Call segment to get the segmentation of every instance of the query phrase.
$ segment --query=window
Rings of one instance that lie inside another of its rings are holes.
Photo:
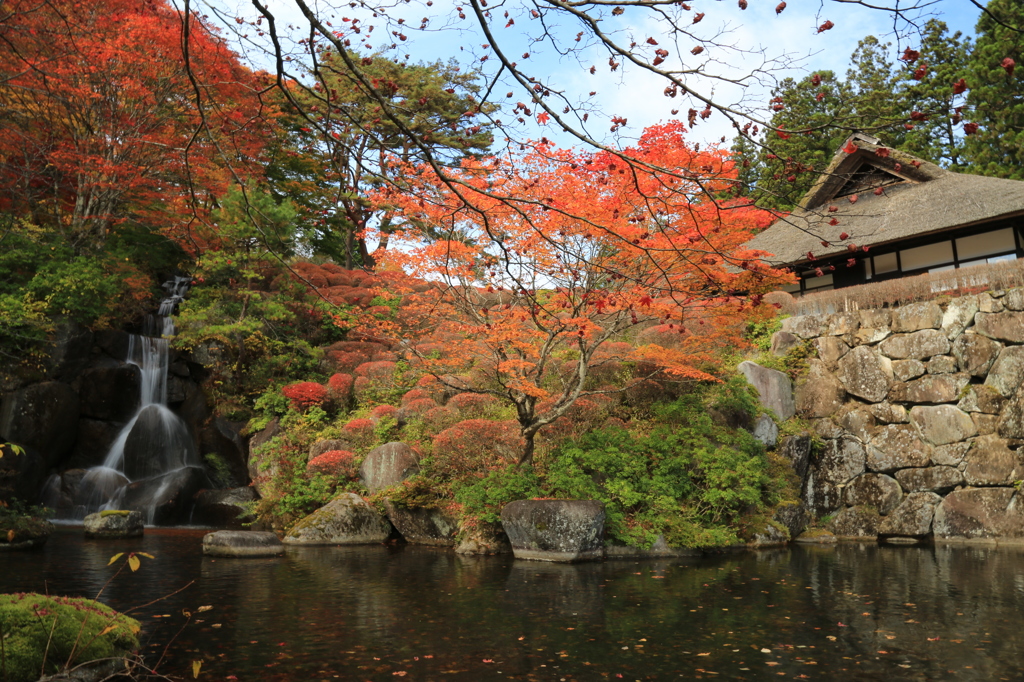
[[[904,250],[900,252],[900,263],[902,272],[909,272],[954,262],[952,241],[945,241]]]
[[[874,270],[875,276],[898,271],[898,262],[896,253],[880,254],[873,257],[874,265]]]
[[[971,260],[979,259],[985,256],[1015,251],[1016,246],[1012,228],[1003,229],[956,239],[957,256],[961,262]]]

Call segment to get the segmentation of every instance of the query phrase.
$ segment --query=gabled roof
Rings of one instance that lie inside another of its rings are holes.
[[[764,260],[774,265],[796,265],[810,262],[808,251],[818,259],[849,253],[847,245],[877,246],[960,227],[1024,214],[1024,182],[952,172],[907,153],[881,145],[876,138],[854,133],[843,148],[857,147],[852,153],[839,150],[828,167],[790,215],[781,218],[745,245],[774,255]],[[875,187],[883,187],[880,196],[874,193]],[[849,239],[839,240],[844,231]]]

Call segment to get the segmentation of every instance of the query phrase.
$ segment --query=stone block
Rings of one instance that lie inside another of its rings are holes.
[[[997,427],[998,434],[1006,438],[1024,439],[1024,386],[1023,384],[1003,407],[999,414],[999,421]]]
[[[861,327],[876,329],[889,328],[891,324],[891,311],[888,309],[880,308],[878,309],[859,310],[857,313]]]
[[[866,473],[855,478],[846,485],[844,492],[844,503],[850,507],[864,505],[874,508],[878,514],[885,515],[889,513],[899,505],[903,498],[903,490],[897,480],[884,474]]]
[[[976,430],[973,422],[968,414],[952,405],[940,405],[936,406],[914,406],[910,411],[911,422],[917,426],[923,439],[933,445],[944,445],[964,440],[976,434]]]
[[[792,381],[785,373],[775,370],[765,368],[750,361],[743,361],[737,368],[758,393],[763,405],[774,412],[779,419],[784,421],[794,416],[796,409]]]
[[[941,327],[943,319],[943,313],[938,304],[932,301],[925,301],[901,306],[892,310],[892,318],[891,327],[894,333],[907,332],[914,332],[926,329],[937,329]]]
[[[909,420],[909,414],[904,406],[886,402],[868,405],[865,407],[879,422],[886,423],[907,423]]]
[[[826,365],[823,361],[811,358],[808,362],[808,370],[806,375],[795,389],[795,409],[803,417],[813,419],[828,417],[833,414],[841,407],[846,396],[846,392],[839,380],[828,370]]]
[[[952,353],[958,364],[960,370],[977,377],[985,377],[988,373],[1004,345],[987,337],[972,331],[967,331],[955,339],[952,344]]]
[[[121,510],[110,510],[86,515],[83,524],[85,537],[95,539],[141,537],[144,533],[144,517],[139,511]]]
[[[774,448],[778,441],[779,431],[778,427],[773,419],[769,416],[765,414],[761,414],[755,422],[752,433],[754,437],[760,441],[769,449]]]
[[[879,536],[922,537],[931,533],[935,507],[941,502],[942,498],[937,494],[930,492],[917,492],[907,495],[899,506],[895,509],[883,520],[878,529]]]
[[[976,316],[974,330],[978,333],[993,339],[1015,343],[1024,343],[1024,312],[1012,312],[990,313],[979,312]]]
[[[916,428],[908,424],[882,426],[874,435],[866,451],[866,465],[869,470],[880,473],[890,473],[902,468],[927,466],[931,463],[932,447],[921,439]]]
[[[803,339],[809,339],[826,334],[828,316],[816,315],[805,315],[792,317],[783,320],[781,330],[791,333]]]
[[[860,325],[859,315],[855,312],[849,312],[847,313],[836,313],[829,316],[826,333],[830,336],[839,336],[854,333],[859,329]]]
[[[947,355],[933,356],[927,364],[927,372],[930,374],[948,374],[956,372],[958,368],[956,360],[953,356]]]
[[[353,493],[341,493],[327,504],[296,523],[284,538],[285,544],[304,545],[347,545],[382,544],[391,534],[391,523],[359,496]]]
[[[956,403],[961,397],[961,391],[969,383],[970,377],[966,374],[947,374],[943,375],[927,375],[911,381],[894,385],[888,399],[898,402],[921,403],[925,404]]]
[[[253,558],[278,556],[284,553],[284,546],[280,539],[272,532],[223,530],[204,535],[202,543],[202,550],[204,555],[219,557]]]
[[[778,447],[778,454],[788,461],[797,477],[802,481],[807,473],[811,448],[811,436],[807,432],[783,438]]]
[[[1021,512],[1020,505],[1015,504],[1015,489],[1007,487],[997,488],[968,488],[955,491],[946,496],[935,511],[933,527],[935,537],[945,538],[978,539],[1024,536],[1024,516]]]
[[[966,412],[989,414],[1000,414],[1007,401],[994,387],[982,385],[969,385],[963,392],[960,400],[957,404],[958,408]]]
[[[396,484],[419,472],[418,458],[410,446],[401,442],[392,442],[380,446],[374,449],[368,454],[359,467],[359,477],[362,484],[372,493]]]
[[[853,349],[838,361],[837,375],[847,392],[871,402],[880,402],[885,399],[894,380],[891,360],[883,356],[866,346],[860,346]]]
[[[859,539],[876,537],[883,518],[873,507],[854,506],[845,508],[839,511],[828,525],[828,529],[839,539]]]
[[[944,494],[963,484],[964,480],[962,473],[956,467],[944,466],[933,466],[933,467],[901,469],[895,473],[896,479],[905,491],[909,493],[920,492],[932,492]]]
[[[942,332],[936,329],[926,329],[917,332],[893,335],[887,338],[879,344],[880,351],[886,356],[893,360],[908,359],[923,359],[948,353],[950,349],[950,342]]]
[[[899,360],[892,363],[893,372],[896,379],[902,382],[906,382],[924,375],[927,371],[927,366],[922,361],[915,359],[909,359],[905,360]]]
[[[388,519],[405,540],[411,544],[439,546],[455,546],[458,529],[458,518],[441,508],[409,507],[398,504],[389,499],[385,499],[384,504]]]
[[[969,486],[1008,486],[1019,480],[1024,479],[1024,465],[1018,452],[1010,449],[1007,440],[995,435],[978,436],[965,456],[966,467],[964,471],[964,478]]]
[[[780,357],[785,356],[790,350],[800,345],[804,340],[792,333],[780,330],[774,333],[771,339],[770,351],[773,356]]]
[[[813,339],[812,344],[817,352],[818,357],[830,371],[836,368],[838,360],[844,356],[850,349],[849,345],[844,342],[841,338],[834,336],[826,336]]]
[[[993,388],[1005,397],[1010,397],[1024,382],[1024,346],[1010,346],[1001,349],[987,373],[984,385]]]
[[[971,445],[971,442],[964,442],[954,443],[933,448],[931,459],[935,465],[957,467],[962,463],[967,452]]]
[[[603,503],[589,500],[519,500],[506,505],[501,512],[502,525],[509,538],[515,558],[557,562],[573,562],[599,559],[603,557],[603,544],[605,512]]]
[[[972,295],[952,299],[943,313],[941,328],[948,338],[952,340],[961,334],[968,327],[973,324],[974,318],[979,309],[977,296]]]
[[[1024,288],[1018,287],[1007,291],[1003,301],[1006,308],[1013,311],[1024,311]]]

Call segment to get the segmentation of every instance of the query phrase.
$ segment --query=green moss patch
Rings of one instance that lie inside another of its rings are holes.
[[[0,595],[0,679],[10,682],[32,682],[40,678],[40,670],[48,674],[60,671],[69,663],[72,667],[90,661],[122,657],[135,651],[139,646],[137,635],[141,626],[137,621],[121,614],[98,602],[84,598],[54,597],[31,593]]]
[[[132,512],[129,510],[104,510],[99,512],[101,517],[115,516],[121,516],[126,517]]]

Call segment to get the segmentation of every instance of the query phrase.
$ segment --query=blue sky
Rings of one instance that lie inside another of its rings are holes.
[[[696,60],[684,52],[699,43],[686,37],[672,46],[649,15],[629,10],[614,18],[609,14],[601,25],[619,41],[634,41],[651,52],[647,37],[672,48],[673,57],[689,68],[697,64],[708,73],[730,78],[745,76],[767,64],[771,67],[756,81],[740,86],[701,77],[692,80],[694,89],[721,102],[764,112],[772,83],[787,76],[800,77],[816,69],[831,69],[843,75],[859,39],[872,34],[893,45],[893,57],[906,46],[916,46],[911,28],[883,12],[848,3],[813,0],[787,0],[784,12],[776,13],[777,0],[749,0],[745,12],[732,0],[689,0],[692,14],[707,13],[700,25],[704,35],[717,37]],[[529,4],[516,0],[500,3],[490,2],[495,13],[508,11],[516,24],[507,28],[499,17],[493,27],[498,43],[516,59],[528,51],[533,75],[593,112],[584,129],[602,143],[625,144],[645,126],[672,118],[671,109],[678,108],[682,117],[691,105],[682,98],[670,99],[663,95],[665,83],[655,76],[624,64],[612,72],[605,51],[573,40],[580,27],[574,19],[555,19],[548,31],[568,47],[584,46],[567,55],[558,55],[551,45],[530,40],[540,34],[540,21],[529,16]],[[455,59],[469,68],[474,65],[493,75],[496,60],[478,61],[493,51],[484,48],[485,38],[472,28],[472,17],[460,21],[457,3],[446,0],[389,3],[390,26],[364,8],[330,0],[308,0],[320,16],[339,28],[352,26],[342,18],[357,18],[376,27],[369,42],[375,50],[394,42],[401,48],[388,54],[401,58],[407,53],[413,62]],[[969,0],[937,0],[926,10],[946,22],[952,31],[972,32],[980,12]],[[690,132],[690,139],[706,144],[734,134],[730,124],[722,116],[713,115]],[[265,0],[282,25],[305,25],[291,0]],[[564,145],[573,141],[551,125],[541,126],[530,118],[517,132],[525,137],[549,136]],[[244,0],[206,0],[228,16],[256,17],[255,10]],[[494,89],[502,101],[528,101],[528,94],[518,84],[503,82]],[[238,45],[255,66],[267,66],[258,49]],[[626,117],[628,124],[612,134],[607,123],[612,116]],[[242,27],[248,42],[262,40],[252,28]],[[421,17],[431,17],[426,31],[417,30]],[[835,27],[819,34],[817,27],[830,20]],[[400,41],[389,32],[405,34],[407,41]]]

